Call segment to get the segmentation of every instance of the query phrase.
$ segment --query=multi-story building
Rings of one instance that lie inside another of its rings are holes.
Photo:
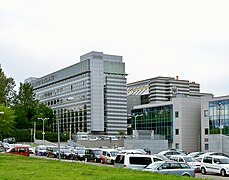
[[[132,129],[137,130],[152,130],[154,133],[154,139],[163,139],[168,140],[168,147],[171,148],[182,149],[189,152],[196,151],[200,149],[200,131],[201,127],[200,116],[200,97],[189,97],[182,95],[177,95],[177,96],[166,102],[147,104],[136,106],[135,105],[131,112],[132,116],[131,121],[131,125]]]
[[[229,155],[229,96],[214,97],[208,96],[210,97],[202,97],[201,100],[201,128],[202,126],[201,135],[201,149],[203,152],[210,151],[214,151],[228,153]]]
[[[176,78],[168,77],[163,77],[159,76],[154,78],[144,80],[131,83],[130,82],[127,86],[128,102],[128,115],[130,112],[131,108],[135,105],[154,103],[171,101],[172,96],[173,98],[175,94],[182,94],[186,96],[193,97],[199,97],[203,94],[200,93],[200,86],[198,83],[187,81],[189,80],[180,80],[178,76]]]
[[[80,62],[78,63],[42,77],[38,78],[28,78],[26,81],[31,83],[34,88],[37,99],[51,107],[54,111],[59,122],[61,131],[70,131],[71,133],[86,132],[93,134],[117,134],[121,131],[126,133],[127,129],[127,98],[125,66],[121,56],[103,54],[102,52],[91,52],[80,57]],[[57,127],[55,122],[53,125],[53,130],[55,131]]]

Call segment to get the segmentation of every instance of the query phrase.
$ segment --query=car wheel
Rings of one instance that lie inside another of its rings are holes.
[[[206,172],[205,168],[201,168],[201,172],[202,174],[206,174]]]
[[[183,174],[182,176],[190,177],[190,175],[188,174]]]
[[[226,171],[223,169],[222,169],[220,174],[224,177],[226,176]]]

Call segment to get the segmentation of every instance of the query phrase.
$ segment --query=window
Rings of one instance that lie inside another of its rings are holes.
[[[205,135],[208,135],[208,128],[205,128]]]
[[[208,117],[208,110],[204,110],[204,117]]]
[[[209,150],[209,144],[205,144],[205,150]]]
[[[179,135],[179,129],[175,129],[175,135]]]
[[[175,111],[175,118],[178,118],[179,116],[179,112],[177,111]]]
[[[175,143],[175,148],[178,149],[179,149],[179,143]]]
[[[212,164],[212,157],[204,157],[203,162],[206,163]]]
[[[129,163],[131,164],[146,165],[153,163],[152,162],[151,158],[149,157],[129,157]]]

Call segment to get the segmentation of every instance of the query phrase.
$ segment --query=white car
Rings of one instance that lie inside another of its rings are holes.
[[[191,167],[197,171],[200,171],[201,162],[200,162],[194,158],[190,156],[189,156],[173,155],[171,157],[170,155],[170,160],[173,160],[179,162],[184,162],[186,163]]]
[[[221,174],[223,176],[229,175],[229,158],[228,158],[224,156],[204,156],[201,162],[201,173],[203,174],[210,173],[214,173]]]

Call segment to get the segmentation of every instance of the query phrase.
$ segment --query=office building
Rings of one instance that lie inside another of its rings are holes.
[[[131,111],[131,126],[133,130],[141,130],[153,130],[154,134],[154,139],[168,140],[168,147],[171,148],[182,149],[189,152],[196,151],[200,149],[200,133],[201,129],[200,114],[200,101],[201,101],[199,97],[189,97],[182,95],[178,95],[170,100],[170,101],[157,103],[147,104],[135,106]]]
[[[223,152],[229,154],[229,96],[225,96],[217,97],[209,96],[207,97],[202,97],[201,100],[201,150],[204,152],[210,151]]]
[[[55,112],[57,119],[59,119],[61,132],[67,131],[72,133],[83,132],[87,132],[94,135],[107,134],[119,134],[120,130],[126,133],[127,129],[127,98],[125,66],[121,56],[103,54],[102,52],[91,52],[80,57],[80,62],[68,67],[62,69],[53,73],[51,73],[39,78],[28,78],[26,81],[31,83],[35,91],[37,99],[51,107]],[[53,130],[56,131],[56,121],[53,125]]]
[[[197,83],[193,81],[191,82],[187,80],[182,80],[177,76],[176,78],[170,77],[164,77],[161,76],[157,77],[144,80],[131,83],[128,83],[127,87],[128,101],[128,114],[130,114],[130,110],[132,109],[134,105],[147,104],[152,103],[165,102],[170,101],[172,97],[173,97],[177,94],[182,94],[189,97],[199,97],[203,95],[200,92],[200,85]]]

